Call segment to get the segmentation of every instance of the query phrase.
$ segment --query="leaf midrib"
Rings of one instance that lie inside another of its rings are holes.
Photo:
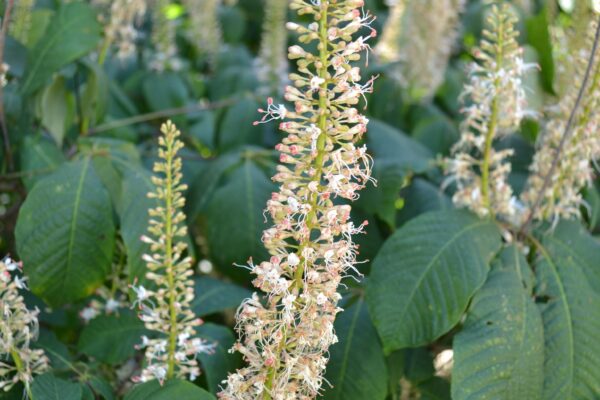
[[[561,279],[558,273],[557,267],[550,256],[550,254],[542,243],[537,243],[540,251],[542,255],[546,260],[556,281],[560,294],[567,318],[568,319],[567,328],[569,342],[570,374],[570,387],[571,385],[570,393],[573,389],[572,385],[574,374],[574,345],[572,321],[571,312],[568,301],[568,298]]]
[[[36,59],[27,80],[23,83],[22,90],[23,93],[27,93],[30,83],[35,76],[41,64],[42,60],[44,60],[49,49],[53,46],[60,34],[66,31],[79,22],[79,15],[78,18],[71,18],[69,23],[62,23],[57,31],[50,40],[45,41],[46,45],[42,50],[40,56]],[[63,11],[62,20],[67,11]]]
[[[64,290],[70,274],[72,266],[73,247],[75,239],[75,233],[79,212],[79,208],[83,186],[88,169],[89,168],[90,158],[86,156],[78,183],[73,210],[70,228],[70,235],[67,250],[67,260],[65,274],[61,284],[62,290]]]
[[[434,256],[423,271],[423,272],[414,286],[402,310],[398,319],[403,319],[417,291],[424,279],[429,273],[434,264],[436,263],[447,248],[466,232],[471,230],[479,226],[484,225],[488,223],[487,221],[478,221],[464,228],[458,232],[447,241]]]
[[[347,368],[347,360],[349,357],[350,350],[355,329],[361,309],[363,305],[363,301],[359,300],[356,307],[357,309],[352,319],[347,340],[342,359],[342,363],[339,376],[338,383],[339,390],[336,393],[336,399],[339,400],[342,390],[342,384]]]

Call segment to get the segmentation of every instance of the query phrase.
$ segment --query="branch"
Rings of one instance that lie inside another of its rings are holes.
[[[89,130],[87,134],[93,134],[110,130],[122,127],[158,119],[161,119],[187,113],[198,111],[217,109],[229,106],[240,100],[236,98],[230,98],[218,102],[206,104],[197,104],[177,108],[167,109],[117,120],[105,123]]]
[[[542,186],[530,211],[527,218],[520,228],[519,233],[523,234],[532,221],[536,211],[540,206],[544,196],[545,191],[547,190],[553,175],[558,165],[560,158],[562,152],[573,131],[572,129],[576,114],[579,108],[588,84],[589,79],[593,68],[596,54],[600,38],[600,17],[597,23],[596,32],[587,67],[575,104],[570,114],[561,139],[555,153],[554,159],[548,172],[544,178]]]

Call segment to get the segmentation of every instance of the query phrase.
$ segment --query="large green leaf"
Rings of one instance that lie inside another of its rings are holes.
[[[443,211],[424,214],[412,220],[392,235],[384,245],[374,261],[370,279],[367,284],[367,299],[375,325],[383,341],[386,352],[406,347],[413,347],[430,342],[448,331],[458,322],[472,296],[483,284],[489,268],[489,262],[500,247],[501,243],[499,231],[493,223],[479,219],[464,211]]]
[[[55,172],[37,183],[28,196],[20,211],[15,233],[18,252],[24,263],[25,272],[28,277],[32,291],[52,305],[58,305],[84,298],[95,290],[104,280],[110,270],[115,238],[115,228],[113,224],[110,198],[93,168],[90,158],[86,158],[65,164]]]
[[[208,206],[207,215],[207,237],[213,258],[225,272],[238,276],[243,272],[239,268],[235,269],[231,264],[244,262],[253,256],[256,260],[265,259],[268,255],[261,242],[262,231],[267,227],[263,214],[264,207],[273,190],[274,186],[258,167],[250,161],[246,161],[242,166],[233,172],[228,183],[215,192]]]
[[[50,373],[46,373],[46,374],[36,377],[33,382],[31,389],[32,389],[32,394],[34,399],[53,400],[81,400],[82,396],[82,390],[79,384],[70,382],[57,378]]]
[[[251,291],[235,284],[221,280],[206,276],[195,278],[195,297],[191,306],[197,316],[205,316],[228,309],[237,308],[242,301],[252,295]]]
[[[544,339],[541,315],[530,293],[522,283],[527,281],[526,275],[530,273],[528,264],[521,252],[516,246],[510,246],[504,250],[494,264],[485,284],[475,295],[463,329],[454,339],[454,365],[452,373],[452,398],[456,400],[467,400],[494,399],[501,400],[524,399],[531,400],[542,399],[544,348]]]
[[[573,222],[567,222],[559,225],[553,234],[548,234],[543,237],[535,267],[537,278],[536,294],[539,299],[544,326],[545,342],[544,391],[543,396],[544,400],[565,400],[596,399],[600,393],[600,343],[597,336],[600,331],[600,294],[598,290],[598,261],[600,257],[600,248],[597,241],[589,236]]]
[[[43,37],[30,52],[21,88],[22,94],[28,94],[40,88],[57,70],[84,55],[96,47],[101,37],[101,27],[93,10],[90,5],[80,2],[62,4],[59,10],[53,17]]]
[[[235,341],[234,335],[229,328],[211,323],[207,323],[197,328],[197,335],[203,339],[215,344],[215,348],[213,353],[200,353],[198,356],[210,391],[215,394],[221,390],[219,388],[223,380],[227,378],[228,373],[235,371],[239,358],[237,354],[231,354],[229,351]]]
[[[79,339],[78,347],[79,351],[100,361],[109,364],[120,364],[135,354],[135,345],[141,341],[141,337],[146,330],[143,323],[134,313],[129,310],[121,310],[118,315],[101,315],[91,321],[83,330]]]
[[[175,379],[166,382],[162,385],[156,380],[139,385],[135,387],[125,395],[124,400],[175,400],[213,400],[216,398],[203,389],[189,382]]]
[[[334,387],[325,386],[324,399],[333,400],[385,400],[387,393],[388,373],[380,342],[376,331],[371,322],[366,304],[361,298],[340,314],[335,323],[335,330],[340,342],[330,347],[330,358],[327,368],[325,377]]]

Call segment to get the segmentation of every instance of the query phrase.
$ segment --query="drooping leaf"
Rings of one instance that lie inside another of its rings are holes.
[[[251,296],[252,292],[238,285],[221,280],[206,276],[203,276],[195,279],[195,297],[191,306],[197,316],[205,316],[228,309],[235,309],[246,298]]]
[[[373,168],[373,172],[372,176],[377,180],[377,186],[370,185],[362,192],[360,197],[356,203],[356,206],[368,212],[376,215],[380,218],[392,228],[395,227],[397,207],[397,202],[400,197],[400,191],[404,182],[404,174],[396,167],[387,163],[376,163]]]
[[[56,377],[50,373],[45,374],[37,377],[34,380],[31,388],[34,399],[55,400],[82,400],[82,389],[78,383],[72,383]]]
[[[325,378],[332,384],[333,388],[326,387],[323,399],[340,400],[382,400],[386,399],[388,377],[387,368],[377,333],[372,324],[366,304],[362,299],[358,300],[337,317],[335,324],[335,330],[340,342],[330,347],[330,358],[327,368]]]
[[[208,206],[207,215],[207,237],[213,258],[226,273],[239,277],[243,271],[238,268],[233,267],[233,263],[244,263],[250,256],[257,260],[266,259],[268,255],[261,242],[262,231],[267,227],[263,214],[264,207],[273,190],[273,185],[263,173],[255,164],[248,160],[232,173],[229,181],[215,192]]]
[[[147,194],[154,189],[151,179],[151,173],[144,169],[140,168],[136,168],[125,171],[122,183],[122,212],[120,217],[121,223],[121,233],[127,252],[127,267],[131,279],[137,278],[142,281],[145,279],[146,263],[142,260],[142,255],[149,252],[149,245],[141,241],[140,237],[147,233],[148,222],[149,218],[148,210],[156,205],[156,200],[148,198]]]
[[[41,115],[41,122],[53,138],[60,148],[67,130],[73,122],[74,110],[74,104],[71,93],[67,90],[65,79],[58,75],[54,80],[51,85],[44,89],[41,96],[39,108],[39,112]]]
[[[251,99],[242,99],[227,110],[223,118],[219,132],[218,139],[218,148],[222,151],[226,151],[245,144],[259,144],[262,140],[262,125],[254,125],[253,122],[259,119],[260,115],[257,110],[260,106],[257,102]]]
[[[417,216],[427,212],[439,210],[451,210],[453,207],[452,200],[442,191],[440,187],[433,184],[428,181],[421,178],[417,178],[412,181],[410,185],[402,190],[400,194],[403,200],[403,206],[397,215],[397,225],[402,225]]]
[[[430,161],[433,157],[432,153],[425,147],[395,128],[380,121],[375,120],[371,120],[368,125],[367,140],[367,146],[369,150],[374,156],[377,162],[385,162],[389,164],[394,165],[404,171],[424,172],[430,168]]]
[[[141,342],[141,337],[146,331],[143,323],[134,313],[129,310],[120,310],[118,315],[101,315],[91,321],[83,330],[79,339],[78,346],[79,351],[102,362],[113,365],[120,364],[135,354],[135,345]]]
[[[523,283],[525,274],[529,273],[529,265],[519,249],[514,245],[505,249],[493,265],[487,280],[483,287],[475,294],[462,331],[454,339],[454,366],[452,372],[452,398],[456,400],[491,398],[501,400],[523,399],[538,400],[542,399],[544,348],[544,336],[541,315],[530,293],[525,290]]]
[[[72,358],[66,345],[57,338],[54,332],[45,329],[41,329],[37,340],[34,344],[34,347],[43,349],[46,355],[50,361],[50,365],[56,370],[65,370],[69,368],[72,362]]]
[[[554,233],[549,233],[543,237],[539,256],[535,264],[537,280],[536,292],[543,319],[545,343],[544,387],[542,399],[547,400],[570,400],[596,398],[600,392],[600,347],[597,338],[600,331],[600,293],[598,289],[598,261],[600,253],[598,241],[589,236],[573,222],[563,222],[557,227]]]
[[[90,5],[82,2],[64,3],[52,18],[45,32],[43,39],[38,41],[34,48],[30,51],[20,91],[25,95],[35,91],[45,84],[50,77],[63,66],[68,64],[91,51],[96,47],[101,37],[101,27],[97,20],[96,14]]]
[[[473,294],[483,283],[489,269],[489,262],[500,247],[501,243],[499,231],[493,223],[478,219],[465,211],[442,211],[424,214],[412,220],[392,235],[384,245],[374,261],[371,275],[367,285],[367,299],[375,325],[383,341],[386,352],[406,347],[413,347],[425,344],[439,337],[453,327],[459,320]]]
[[[110,270],[115,238],[115,229],[112,218],[112,210],[109,196],[93,168],[90,157],[64,164],[59,169],[36,184],[21,208],[15,232],[18,253],[24,263],[25,272],[28,277],[32,291],[52,305],[59,305],[83,298],[92,293],[104,280]]]
[[[193,183],[190,188],[190,200],[188,204],[187,211],[188,216],[193,219],[201,212],[205,211],[221,179],[226,172],[240,162],[239,154],[235,153],[228,153],[217,158],[211,161],[209,166],[203,171]]]
[[[203,373],[206,378],[208,389],[215,394],[220,391],[221,382],[226,379],[229,372],[235,371],[238,359],[237,355],[229,353],[229,349],[233,346],[235,339],[233,334],[229,328],[211,323],[207,323],[197,328],[197,335],[203,339],[215,344],[214,352],[209,354],[203,353],[198,355],[202,368]]]
[[[125,395],[124,400],[212,400],[216,398],[203,389],[189,382],[175,379],[167,381],[162,385],[156,380],[141,384],[136,386]]]

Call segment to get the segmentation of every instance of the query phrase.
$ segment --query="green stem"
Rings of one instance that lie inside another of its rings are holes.
[[[320,185],[324,162],[327,133],[327,127],[328,109],[327,105],[328,95],[328,62],[329,58],[327,28],[328,30],[328,5],[326,1],[322,4],[319,22],[319,56],[318,77],[323,80],[319,90],[319,110],[318,125],[320,133],[317,139],[317,154],[315,158],[315,173],[312,180]],[[275,365],[268,370],[263,400],[269,400],[273,399],[270,393],[281,361],[277,359]],[[317,209],[318,205],[318,193],[312,193],[310,199],[311,211],[307,217],[307,224],[310,230],[318,223]],[[294,275],[294,282],[293,287],[300,291],[303,285],[304,267],[304,261],[302,257]],[[286,337],[285,333],[280,343],[278,354],[284,349],[286,342]],[[298,252],[300,256],[306,243],[302,243],[299,247]],[[310,233],[306,241],[310,241]]]
[[[21,358],[17,351],[13,349],[11,349],[10,353],[13,359],[18,374],[22,373],[24,368],[24,366]],[[23,382],[24,384],[27,395],[30,400],[34,400],[33,397],[29,382]]]
[[[166,139],[167,146],[166,157],[166,164],[165,172],[166,176],[165,213],[165,247],[166,251],[165,266],[167,278],[170,322],[170,327],[168,345],[168,362],[167,379],[173,378],[175,370],[175,359],[177,332],[176,290],[174,273],[172,247],[173,232],[172,209],[173,195],[172,188],[173,184],[172,167],[173,159],[172,140]]]

